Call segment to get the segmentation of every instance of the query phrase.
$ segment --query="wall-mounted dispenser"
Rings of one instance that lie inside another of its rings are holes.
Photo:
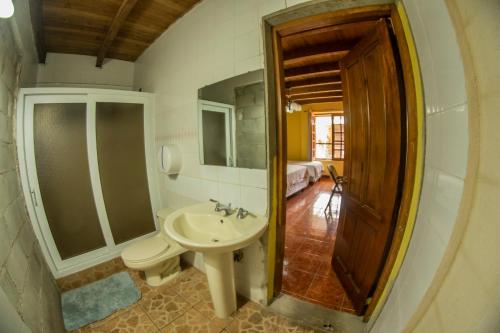
[[[179,173],[181,169],[182,165],[182,157],[181,153],[179,149],[176,145],[161,145],[158,154],[159,163],[159,167],[160,171],[169,175],[174,175]]]

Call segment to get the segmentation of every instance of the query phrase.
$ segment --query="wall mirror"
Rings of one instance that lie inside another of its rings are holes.
[[[259,169],[266,169],[265,105],[265,92],[263,70],[256,70],[203,87],[198,90],[198,128],[200,163],[206,165],[212,165]]]

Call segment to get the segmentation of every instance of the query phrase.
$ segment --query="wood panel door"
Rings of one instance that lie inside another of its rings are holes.
[[[385,261],[385,255],[391,239],[395,213],[399,204],[398,194],[402,152],[402,112],[397,69],[387,24],[383,19],[377,25],[372,34],[360,41],[340,63],[344,95],[345,123],[345,142],[346,146],[344,174],[347,180],[342,197],[339,226],[332,262],[333,267],[352,301],[358,314],[362,314]]]

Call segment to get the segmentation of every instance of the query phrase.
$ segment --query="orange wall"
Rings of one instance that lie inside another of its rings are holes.
[[[296,112],[292,113],[287,113],[287,154],[288,160],[310,160],[310,148],[311,142],[309,126],[309,121],[310,117],[308,112]]]

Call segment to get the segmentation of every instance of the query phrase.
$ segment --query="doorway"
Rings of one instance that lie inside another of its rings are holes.
[[[419,135],[416,107],[415,83],[406,38],[396,6],[390,5],[376,5],[365,7],[342,9],[291,20],[265,19],[268,50],[266,59],[274,64],[268,78],[270,110],[278,110],[268,126],[276,125],[276,149],[276,176],[273,188],[277,201],[271,216],[276,218],[274,265],[270,299],[289,289],[287,248],[297,247],[287,243],[287,228],[296,224],[311,223],[311,218],[321,204],[321,197],[332,193],[335,184],[325,179],[305,187],[297,194],[309,202],[309,217],[292,218],[286,207],[298,200],[293,197],[287,201],[289,167],[286,110],[292,103],[301,105],[305,112],[331,114],[333,108],[325,107],[326,103],[340,103],[340,110],[345,119],[344,187],[323,203],[322,209],[336,207],[329,214],[323,210],[322,224],[331,223],[328,244],[323,251],[332,258],[326,267],[339,283],[342,301],[332,308],[362,315],[367,322],[379,302],[386,287],[389,275],[398,267],[394,265],[400,251],[404,252],[406,248],[401,246],[409,219],[410,208],[417,198],[413,195],[416,182],[416,170],[421,167],[417,162],[417,142]],[[311,121],[311,151],[315,150],[314,125]],[[325,263],[321,263],[314,267],[316,277]],[[336,146],[329,141],[332,161]],[[306,291],[304,297],[312,301],[313,292]],[[303,269],[313,261],[305,259]],[[307,288],[312,291],[317,288],[311,283]],[[333,164],[326,161],[324,171]],[[312,105],[321,105],[319,113]],[[312,247],[301,243],[299,249],[303,248]],[[296,289],[289,294],[299,296]],[[314,161],[314,153],[308,156]]]

